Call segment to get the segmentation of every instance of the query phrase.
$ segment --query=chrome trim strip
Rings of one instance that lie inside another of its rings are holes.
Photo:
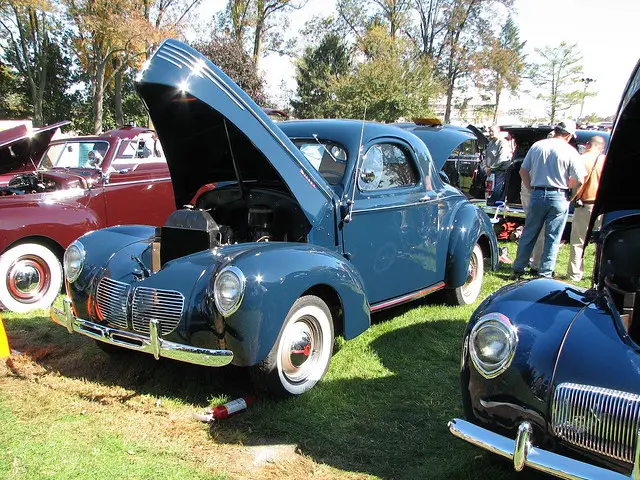
[[[174,65],[178,68],[181,69],[183,68],[182,65],[181,65],[170,58],[166,57],[163,53],[158,53],[157,56],[162,59]]]
[[[448,427],[452,435],[480,448],[514,461],[514,467],[521,462],[522,467],[526,466],[566,480],[629,480],[630,477],[617,472],[596,466],[535,447],[530,443],[530,433],[526,433],[532,427],[528,422],[524,422],[518,428],[518,440],[513,440],[483,428],[461,419],[455,418],[448,423]]]
[[[153,179],[139,180],[122,182],[118,183],[110,183],[104,186],[107,188],[125,185],[142,184],[155,183],[165,181],[170,181],[172,177],[163,177],[165,178]]]
[[[115,329],[75,317],[73,313],[71,300],[66,295],[63,299],[63,311],[51,306],[50,315],[52,321],[67,328],[70,333],[76,332],[99,341],[120,347],[151,354],[157,359],[161,357],[174,359],[180,361],[204,366],[217,367],[229,364],[233,359],[233,352],[229,350],[217,350],[202,348],[176,343],[162,339],[159,333],[158,325],[150,321],[150,337],[127,331]]]
[[[378,310],[386,308],[406,302],[419,298],[440,289],[444,288],[445,284],[444,282],[440,282],[430,287],[393,299],[376,304],[370,307],[370,311],[374,312]]]

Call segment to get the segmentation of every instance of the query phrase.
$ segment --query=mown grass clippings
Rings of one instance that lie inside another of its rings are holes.
[[[449,419],[461,415],[459,373],[461,336],[475,306],[453,308],[441,304],[436,294],[417,302],[374,315],[371,329],[352,341],[336,340],[336,351],[326,377],[315,389],[300,397],[281,401],[263,398],[245,413],[208,425],[193,420],[193,413],[252,392],[246,370],[230,367],[213,369],[164,360],[156,361],[150,356],[132,352],[110,357],[84,336],[69,334],[44,316],[4,314],[12,350],[21,351],[0,364],[0,478],[17,479],[65,478],[100,479],[180,479],[358,479],[502,479],[514,477],[512,467],[449,435],[446,425]],[[488,274],[483,289],[483,297],[508,283],[509,266]],[[566,269],[568,247],[562,246],[558,270]],[[543,478],[527,469],[519,478]],[[507,244],[511,258],[515,258],[515,244]],[[592,266],[589,247],[586,270]]]

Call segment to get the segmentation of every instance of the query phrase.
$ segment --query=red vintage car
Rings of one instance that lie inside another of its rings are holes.
[[[128,126],[107,132],[101,135],[62,139],[51,142],[39,160],[37,170],[16,175],[0,191],[0,307],[17,312],[49,307],[59,292],[62,284],[61,258],[66,247],[78,237],[89,231],[115,225],[139,223],[161,225],[176,207],[167,164],[160,144],[153,130]]]
[[[0,186],[5,186],[16,174],[36,171],[39,160],[49,144],[52,138],[58,129],[70,123],[70,121],[63,121],[40,128],[30,129],[25,125],[19,125],[0,131]]]

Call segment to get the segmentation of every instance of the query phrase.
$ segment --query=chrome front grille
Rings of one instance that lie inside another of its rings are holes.
[[[151,319],[157,319],[160,324],[160,330],[162,335],[166,335],[176,328],[181,319],[184,305],[184,298],[182,294],[176,291],[162,290],[145,287],[139,287],[134,290],[132,305],[132,321],[133,329],[139,332],[149,333],[149,323]]]
[[[640,395],[598,387],[568,383],[559,384],[555,392],[552,407],[552,431],[554,435],[568,443],[602,455],[627,462],[633,463],[640,416]]]
[[[98,284],[96,299],[97,305],[103,319],[109,324],[115,327],[124,329],[128,328],[127,317],[127,303],[130,284],[120,282],[104,277]]]

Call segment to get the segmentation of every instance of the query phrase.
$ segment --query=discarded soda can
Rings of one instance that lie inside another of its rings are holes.
[[[193,418],[205,422],[211,422],[228,418],[236,414],[244,411],[255,403],[256,399],[254,395],[249,395],[234,400],[221,405],[219,405],[212,409],[206,409],[204,414],[195,413]]]

